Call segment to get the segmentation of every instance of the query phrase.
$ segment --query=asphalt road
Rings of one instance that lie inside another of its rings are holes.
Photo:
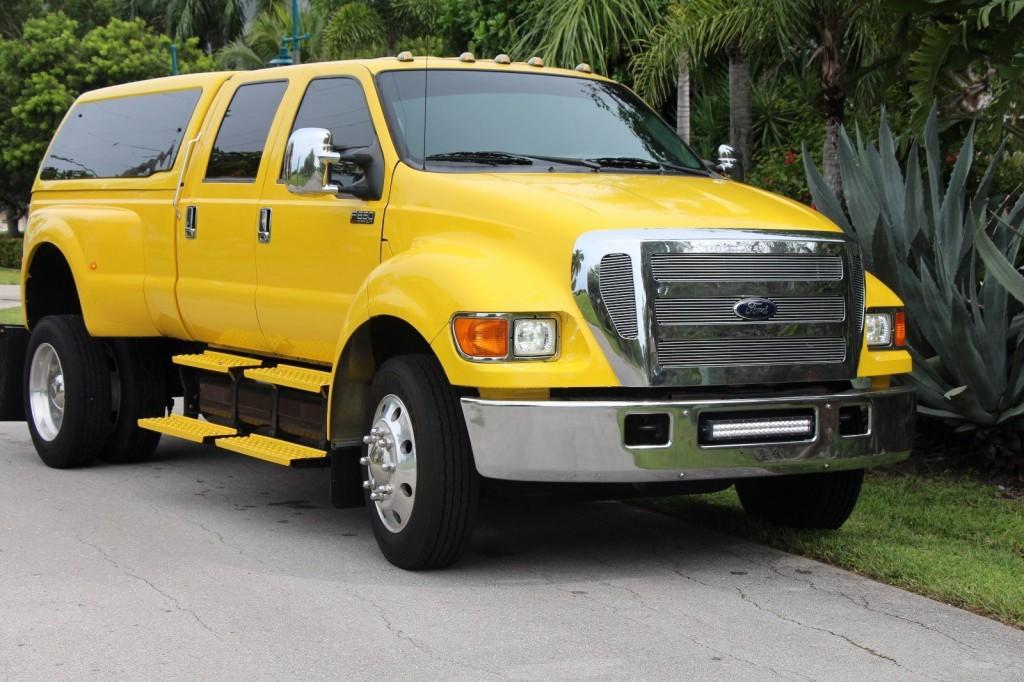
[[[151,678],[175,679],[387,678],[830,679],[1021,679],[1024,675],[1024,632],[818,563],[778,552],[617,503],[487,506],[467,560],[447,571],[413,574],[390,567],[377,551],[363,510],[335,510],[329,506],[327,473],[319,470],[292,471],[211,448],[167,443],[150,464],[58,471],[45,468],[32,451],[24,425],[0,425],[0,677],[15,679]]]

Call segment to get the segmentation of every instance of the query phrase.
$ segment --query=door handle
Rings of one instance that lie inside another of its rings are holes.
[[[197,207],[194,205],[190,205],[186,207],[185,218],[185,224],[184,231],[186,239],[195,239],[197,232]]]
[[[269,243],[271,238],[271,208],[260,208],[259,215],[257,235],[259,243]]]

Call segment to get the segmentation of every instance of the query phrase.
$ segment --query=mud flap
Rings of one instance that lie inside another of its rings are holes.
[[[0,325],[0,421],[25,421],[23,392],[22,388],[26,350],[29,335],[26,327],[13,325]]]

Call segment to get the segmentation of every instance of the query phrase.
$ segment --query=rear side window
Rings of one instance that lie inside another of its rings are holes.
[[[189,122],[201,95],[200,88],[78,103],[70,113],[54,141],[40,171],[40,178],[45,180],[146,177],[172,168]]]
[[[256,179],[270,128],[287,85],[285,81],[244,84],[234,94],[219,129],[207,167],[206,181],[252,182]]]
[[[361,84],[352,79],[339,77],[315,79],[309,85],[300,106],[291,132],[303,128],[324,128],[330,130],[332,134],[333,145],[338,148],[369,147],[376,144],[376,135]]]

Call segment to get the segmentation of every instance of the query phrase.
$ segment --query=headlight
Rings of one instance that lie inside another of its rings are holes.
[[[890,313],[867,313],[865,320],[865,331],[868,345],[872,347],[887,346],[891,345],[892,337],[892,319]]]
[[[895,310],[882,312],[868,312],[865,316],[865,333],[868,346],[872,348],[901,348],[906,346],[906,319],[904,310]]]
[[[452,320],[452,333],[457,349],[466,360],[487,362],[517,360],[535,360],[553,358],[558,353],[558,325],[556,316],[519,315],[503,313],[467,313],[454,316]]]
[[[557,328],[556,321],[551,318],[514,319],[513,343],[513,354],[517,357],[529,358],[550,357],[555,354],[557,343]]]

